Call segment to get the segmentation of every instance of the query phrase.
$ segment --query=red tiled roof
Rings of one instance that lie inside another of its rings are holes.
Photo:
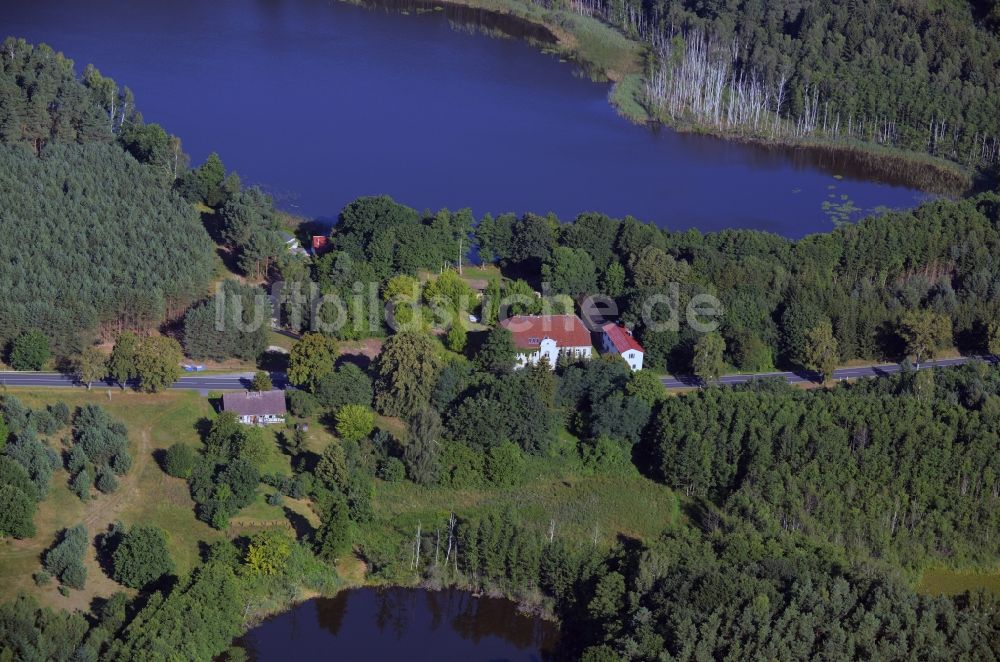
[[[329,237],[322,235],[313,235],[312,238],[311,245],[314,253],[318,254],[323,252],[329,248]]]
[[[620,355],[629,350],[636,350],[640,352],[644,352],[643,348],[626,328],[613,322],[605,324],[602,329]]]
[[[510,330],[513,336],[515,346],[519,349],[534,349],[538,348],[543,338],[550,338],[556,341],[558,347],[590,347],[592,344],[590,332],[580,318],[576,315],[528,316],[515,315],[500,322],[501,326]]]

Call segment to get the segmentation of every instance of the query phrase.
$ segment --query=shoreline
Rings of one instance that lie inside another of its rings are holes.
[[[802,154],[815,161],[826,159],[846,161],[864,172],[864,177],[880,183],[911,188],[937,195],[967,196],[990,184],[981,174],[950,161],[928,154],[856,141],[840,142],[824,138],[776,139],[717,128],[686,121],[673,121],[654,115],[638,96],[642,83],[641,71],[648,53],[648,46],[625,35],[616,28],[597,19],[565,10],[548,9],[518,0],[340,0],[371,10],[424,13],[471,10],[471,15],[448,17],[491,34],[520,39],[575,63],[594,82],[611,84],[607,100],[621,118],[653,130],[663,127],[681,134],[703,135],[769,150],[778,150]],[[513,19],[506,25],[488,25],[475,11],[497,19]]]
[[[381,590],[403,589],[434,592],[457,591],[463,592],[476,599],[483,598],[504,600],[510,603],[519,616],[536,619],[555,627],[559,637],[563,636],[563,622],[540,601],[487,590],[478,592],[460,582],[440,583],[426,579],[412,583],[373,581],[367,579],[359,584],[346,582],[330,593],[312,590],[302,591],[299,595],[284,603],[273,603],[267,607],[249,614],[241,633],[232,639],[230,646],[243,648],[243,644],[251,631],[263,625],[269,620],[294,610],[309,602],[321,599],[334,599],[342,593],[355,590]],[[931,596],[943,595],[950,598],[968,591],[980,590],[990,593],[1000,591],[1000,566],[955,568],[945,565],[929,564],[908,577],[906,582],[916,594]],[[965,580],[958,584],[946,587],[935,583],[932,578],[936,574],[952,580]]]
[[[439,583],[426,579],[411,583],[374,581],[366,580],[361,583],[348,582],[338,575],[343,583],[330,592],[305,589],[300,589],[299,594],[286,601],[274,602],[248,613],[240,633],[233,638],[229,647],[241,647],[250,632],[272,620],[315,600],[332,600],[349,591],[379,591],[400,589],[441,593],[448,591],[464,592],[474,599],[486,598],[496,600],[503,600],[509,603],[518,616],[543,622],[555,628],[560,637],[563,633],[563,622],[543,602],[487,590],[478,592],[468,586],[458,582],[446,583]]]

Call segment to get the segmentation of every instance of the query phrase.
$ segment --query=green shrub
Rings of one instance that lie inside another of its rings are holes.
[[[484,468],[486,477],[492,485],[503,486],[512,486],[522,482],[526,462],[523,451],[515,444],[509,441],[505,441],[487,451]]]
[[[119,486],[119,482],[114,473],[109,467],[103,467],[98,472],[95,484],[98,490],[105,494],[109,494],[117,490]]]
[[[584,466],[587,473],[623,474],[635,471],[632,461],[630,449],[625,445],[607,436],[602,436],[597,439],[581,446],[581,454]]]
[[[93,483],[93,479],[88,469],[84,466],[76,475],[72,480],[70,487],[73,492],[83,501],[88,501],[90,497],[90,489]]]
[[[319,403],[314,395],[302,390],[290,390],[287,395],[289,405],[289,409],[294,416],[301,418],[308,418],[313,416],[319,410]]]
[[[66,586],[80,590],[84,589],[87,575],[86,569],[81,560],[76,560],[67,566],[60,577],[61,582]]]
[[[406,475],[406,471],[405,466],[401,459],[394,457],[389,457],[382,461],[379,466],[378,477],[387,482],[399,482],[405,479]]]
[[[185,479],[189,478],[194,468],[197,459],[197,455],[194,449],[190,446],[179,442],[172,445],[166,452],[164,459],[164,469],[167,474],[174,477]]]
[[[173,563],[168,552],[165,532],[157,526],[136,525],[123,534],[112,555],[113,577],[117,582],[132,588],[141,588],[169,573],[173,572]]]
[[[61,582],[74,588],[83,588],[86,578],[86,570],[83,564],[83,558],[89,545],[89,541],[86,527],[82,523],[64,530],[60,542],[44,554],[44,568],[53,575],[57,576]]]
[[[442,472],[439,478],[439,483],[444,486],[460,489],[481,486],[484,481],[484,469],[485,457],[482,453],[464,444],[457,442],[443,442],[442,447],[441,463],[442,467]]]

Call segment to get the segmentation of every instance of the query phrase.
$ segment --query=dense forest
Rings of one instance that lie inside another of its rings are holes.
[[[100,331],[105,338],[123,330],[153,328],[171,312],[176,315],[205,289],[212,269],[210,241],[191,205],[160,186],[153,175],[117,146],[106,144],[50,145],[37,157],[19,147],[0,147],[0,188],[3,192],[0,231],[5,239],[0,248],[0,286],[6,293],[0,318],[0,339],[9,341],[32,329],[43,329],[57,352],[64,356],[85,346]]]
[[[708,391],[665,401],[655,421],[649,450],[655,474],[685,494],[709,498],[726,510],[751,520],[760,530],[800,531],[844,548],[851,556],[883,558],[899,565],[920,565],[929,557],[956,562],[990,562],[995,555],[1000,474],[995,451],[1000,443],[1000,404],[996,370],[968,370],[960,381],[936,388],[934,373],[911,373],[894,382],[868,381],[829,392],[802,393],[784,386]]]
[[[763,534],[748,526],[734,525],[714,534],[670,533],[646,549],[622,557],[596,585],[585,624],[596,627],[598,642],[582,653],[585,660],[648,659],[694,660],[701,659],[870,659],[877,660],[932,659],[995,659],[997,630],[995,618],[996,600],[988,595],[975,595],[956,600],[919,596],[890,574],[871,566],[846,567],[834,552],[816,548],[800,539]]]
[[[928,153],[973,166],[988,166],[1000,162],[1000,119],[995,111],[1000,105],[1000,12],[995,2],[950,2],[928,3],[872,0],[799,2],[672,0],[641,2],[629,0],[570,0],[566,5],[581,13],[597,16],[650,44],[655,55],[646,74],[646,101],[654,115],[767,138],[812,137],[885,145]]]
[[[176,319],[203,294],[210,267],[210,236],[221,243],[234,268],[255,279],[277,276],[287,281],[314,280],[320,293],[350,298],[355,282],[384,284],[391,276],[438,270],[458,259],[468,237],[484,260],[496,262],[515,278],[491,295],[528,294],[546,280],[554,293],[576,297],[598,291],[615,298],[624,321],[636,329],[652,367],[690,373],[695,339],[686,328],[652,330],[644,321],[643,304],[678,281],[681,307],[698,293],[711,293],[724,303],[723,339],[727,364],[741,370],[763,370],[775,366],[818,369],[805,340],[829,323],[837,360],[897,358],[905,353],[927,354],[954,344],[964,351],[984,352],[997,333],[997,219],[1000,207],[995,193],[957,202],[938,201],[909,212],[888,214],[794,242],[766,233],[736,230],[710,234],[665,232],[630,218],[620,221],[588,213],[565,225],[553,217],[501,215],[476,222],[467,210],[423,214],[384,197],[359,199],[342,210],[331,252],[310,266],[289,256],[277,235],[279,221],[270,199],[255,188],[245,189],[214,154],[200,167],[189,170],[178,140],[156,126],[141,123],[130,94],[90,67],[78,81],[70,62],[45,47],[8,39],[3,76],[13,92],[3,100],[7,121],[2,154],[10,181],[2,218],[10,238],[0,280],[10,291],[0,328],[0,339],[12,353],[17,340],[40,329],[59,358],[83,349],[98,331],[107,340],[124,329],[151,330],[168,318]],[[220,358],[221,349],[199,345],[208,308],[190,318],[189,348],[196,356]],[[19,368],[45,363],[44,347],[17,353]],[[907,314],[919,308],[949,319],[950,332],[939,319],[908,320]],[[907,327],[938,327],[919,342],[907,342]],[[185,200],[205,205],[208,236]],[[259,349],[259,339],[250,347],[223,351],[246,358]],[[378,332],[370,327],[353,331],[354,338]],[[29,214],[45,223],[28,224],[18,220]],[[311,323],[309,307],[300,312],[304,323]],[[131,274],[124,281],[114,270]]]
[[[58,355],[66,356],[90,343],[98,333],[107,337],[126,328],[146,329],[179,312],[204,291],[212,269],[210,240],[193,208],[170,189],[170,181],[158,165],[138,162],[127,148],[136,146],[139,122],[130,94],[89,67],[81,81],[74,75],[73,63],[45,46],[33,47],[20,40],[6,39],[0,71],[0,233],[0,287],[6,294],[0,308],[0,344],[6,344],[35,328],[43,331]]]

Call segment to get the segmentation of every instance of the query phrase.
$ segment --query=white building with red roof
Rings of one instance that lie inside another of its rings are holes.
[[[635,339],[627,328],[614,322],[605,324],[602,328],[603,352],[607,354],[620,354],[634,372],[642,369],[644,353],[644,349]]]
[[[590,331],[577,315],[515,315],[500,322],[501,326],[511,331],[515,346],[518,351],[518,368],[539,363],[543,358],[547,359],[550,368],[554,369],[560,355],[573,359],[591,358],[593,349]]]

